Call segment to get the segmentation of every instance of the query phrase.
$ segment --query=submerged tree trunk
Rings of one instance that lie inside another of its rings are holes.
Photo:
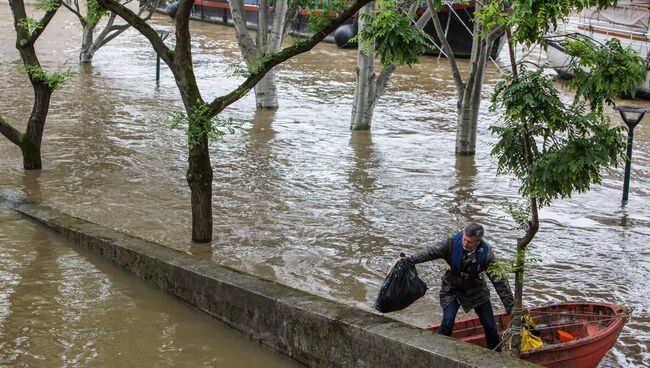
[[[78,17],[82,27],[82,41],[79,59],[81,64],[91,63],[95,53],[102,47],[130,27],[130,24],[114,24],[116,17],[116,13],[110,13],[106,22],[102,30],[95,37],[95,32],[97,29],[99,19],[95,19],[92,23],[83,15],[78,0],[71,4],[65,0],[60,3]],[[137,15],[145,21],[149,20],[157,7],[160,0],[142,0],[138,9]],[[125,0],[124,3],[130,2],[130,0]],[[86,12],[88,15],[88,6]]]
[[[192,146],[189,151],[188,166],[186,178],[191,191],[192,227],[192,241],[203,243],[212,241],[212,191],[213,171],[211,165],[207,137],[199,143]]]
[[[23,167],[27,170],[36,170],[42,168],[41,151],[41,145],[45,122],[48,114],[51,95],[55,87],[48,83],[47,77],[40,64],[34,46],[35,42],[53,17],[58,8],[47,11],[39,22],[41,27],[36,30],[29,32],[22,24],[27,18],[23,0],[9,0],[14,19],[14,25],[17,37],[16,47],[20,54],[34,92],[34,101],[25,133],[21,133],[0,117],[0,132],[13,143],[20,147],[23,158]]]
[[[375,92],[375,50],[374,43],[366,50],[362,42],[358,42],[358,61],[356,70],[357,78],[354,101],[352,108],[352,113],[351,130],[369,130],[372,122],[373,109],[370,108]],[[363,30],[367,23],[365,15],[373,13],[377,4],[373,1],[362,8],[358,18],[358,25],[359,33]]]
[[[354,100],[352,105],[351,130],[370,130],[374,114],[374,109],[385,90],[392,75],[396,68],[396,65],[388,65],[384,67],[378,77],[375,75],[375,48],[373,43],[367,51],[361,42],[358,42],[358,62],[356,70],[357,75]],[[361,8],[358,20],[358,28],[360,33],[367,23],[362,14],[373,14],[376,10],[376,3],[372,2]],[[430,12],[426,11],[421,17],[416,24],[419,29],[423,29],[430,16]],[[414,15],[417,8],[417,3],[413,3],[409,11],[409,16]]]
[[[83,32],[81,48],[79,56],[80,63],[91,63],[95,50],[93,47],[94,36],[94,32],[95,26],[90,24],[86,22],[82,22]]]
[[[476,150],[477,131],[484,72],[487,66],[488,55],[493,43],[490,39],[480,39],[475,41],[476,45],[476,51],[471,54],[469,75],[467,81],[463,87],[463,96],[459,99],[458,114],[458,122],[456,140],[456,155],[474,155]]]
[[[432,12],[432,20],[435,30],[452,69],[457,92],[457,117],[456,146],[455,151],[457,155],[474,155],[476,150],[477,130],[479,112],[481,101],[481,94],[483,83],[483,78],[490,52],[494,43],[501,30],[493,30],[487,34],[478,21],[474,21],[472,47],[470,59],[470,67],[465,82],[462,78],[451,48],[445,37],[445,33],[436,12]],[[481,2],[476,2],[475,15],[481,11]],[[427,0],[428,9],[434,9],[433,0]]]
[[[47,86],[41,83],[34,85],[35,97],[34,103],[31,115],[27,125],[26,132],[22,136],[20,147],[23,155],[23,162],[25,170],[42,169],[41,152],[41,145],[45,122],[48,114],[51,95],[53,91]]]
[[[260,80],[260,82],[254,87],[256,100],[256,105],[258,109],[277,109],[279,106],[277,98],[277,92],[275,80],[275,74],[273,70]]]

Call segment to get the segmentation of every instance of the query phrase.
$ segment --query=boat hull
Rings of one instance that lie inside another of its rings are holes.
[[[522,352],[521,358],[528,361],[548,367],[559,368],[595,368],[609,350],[614,344],[624,325],[626,316],[624,308],[620,305],[591,302],[572,302],[544,306],[528,309],[538,328],[542,333],[541,337],[544,342],[544,346]],[[467,317],[456,321],[452,336],[463,341],[482,346],[485,344],[483,329],[477,317]],[[499,331],[503,331],[507,328],[510,321],[510,315],[504,312],[500,312],[495,314]],[[560,341],[557,335],[558,328],[567,332],[576,338],[567,342]],[[432,325],[424,328],[437,333],[439,325]]]

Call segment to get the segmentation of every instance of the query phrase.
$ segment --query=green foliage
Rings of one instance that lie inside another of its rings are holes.
[[[307,40],[299,38],[293,38],[291,41],[292,48],[293,47],[301,47],[307,44]]]
[[[237,76],[247,78],[254,74],[259,73],[263,69],[265,65],[270,59],[274,57],[274,53],[267,55],[263,55],[252,61],[247,63],[246,65],[240,62],[235,62],[228,65],[227,70],[227,74],[230,76]]]
[[[570,197],[573,192],[583,192],[589,189],[591,184],[600,183],[601,177],[600,170],[605,167],[616,166],[622,157],[625,142],[621,127],[610,127],[607,118],[597,111],[587,112],[581,104],[577,103],[567,106],[560,100],[559,92],[555,88],[551,79],[540,71],[530,72],[522,68],[518,77],[511,76],[497,85],[492,100],[492,110],[501,107],[505,108],[504,125],[490,127],[491,132],[500,138],[491,153],[498,157],[498,174],[511,173],[523,182],[519,192],[526,198],[537,198],[540,206],[548,205],[553,199]],[[525,156],[524,139],[526,135],[530,137],[532,156],[532,162],[528,163]]]
[[[328,0],[315,2],[307,0],[299,0],[297,1],[293,1],[290,5],[290,9],[298,11],[303,10],[309,10],[309,15],[307,28],[310,32],[317,33],[322,31],[331,25],[334,20],[334,14],[340,13],[344,11],[346,6],[349,2],[344,0]]]
[[[168,116],[171,122],[171,128],[176,129],[181,129],[185,130],[188,140],[188,145],[193,145],[201,143],[205,139],[214,140],[227,134],[234,134],[237,129],[241,129],[242,123],[235,122],[231,119],[221,119],[217,116],[214,116],[209,104],[197,101],[197,104],[192,108],[189,116],[183,112],[177,112],[169,113]]]
[[[228,64],[226,73],[228,77],[242,77],[247,78],[249,77],[251,73],[248,67],[245,63],[238,61]]]
[[[34,19],[28,17],[22,19],[18,22],[19,26],[28,32],[29,35],[31,35],[36,31],[43,28],[43,26],[42,22],[34,20]]]
[[[84,16],[84,21],[88,24],[92,26],[96,26],[101,19],[110,12],[102,7],[97,0],[87,0],[87,12],[85,18]]]
[[[604,45],[596,44],[589,39],[581,38],[574,40],[566,39],[562,44],[567,54],[578,58],[578,62],[571,67],[576,77],[568,82],[568,86],[576,91],[576,98],[583,98],[588,101],[592,110],[603,112],[603,102],[613,106],[615,97],[621,93],[634,95],[636,85],[644,81],[646,76],[645,60],[630,48],[623,48],[619,40],[615,38],[608,40]]]
[[[61,1],[59,0],[45,0],[40,4],[36,6],[37,8],[47,12],[52,11],[59,8],[61,5]]]
[[[307,30],[311,32],[316,33],[320,32],[328,28],[334,21],[332,17],[328,15],[328,12],[322,11],[310,11],[308,19]]]
[[[532,266],[541,262],[542,258],[538,255],[525,250],[515,252],[514,259],[497,259],[497,261],[491,263],[486,272],[490,276],[496,278],[506,278],[510,274],[518,271],[517,263],[519,262],[523,265],[528,266]]]
[[[501,25],[509,27],[513,30],[512,36],[514,41],[529,46],[538,43],[545,45],[543,37],[557,27],[558,24],[572,12],[581,10],[587,7],[603,8],[615,4],[617,0],[494,0],[483,2],[483,8],[480,14],[477,14],[477,18],[487,30]]]
[[[42,82],[52,90],[57,90],[61,88],[65,82],[69,80],[74,74],[71,70],[67,69],[58,71],[50,74],[47,74],[40,65],[25,65],[24,68],[27,73],[33,80]]]
[[[496,204],[496,206],[489,206],[492,207],[487,210],[490,212],[494,212],[495,208],[497,208],[505,212],[514,220],[517,225],[517,228],[526,231],[528,227],[531,214],[530,207],[530,203],[528,202],[517,201],[508,199],[503,199]]]
[[[408,65],[417,64],[421,55],[425,52],[426,48],[432,46],[425,32],[419,29],[412,24],[412,19],[398,9],[395,0],[384,0],[380,2],[381,10],[377,15],[372,15],[364,14],[365,19],[368,23],[355,38],[356,41],[360,39],[366,50],[370,49],[374,42],[376,51],[381,57],[381,63],[384,65]]]

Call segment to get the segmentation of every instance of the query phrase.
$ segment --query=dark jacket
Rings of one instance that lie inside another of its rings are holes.
[[[481,273],[477,278],[452,275],[449,269],[443,274],[441,286],[440,295],[440,304],[443,309],[457,297],[465,313],[490,300],[490,293],[485,278],[486,272]],[[427,247],[416,252],[412,256],[414,263],[420,263],[438,259],[442,259],[446,261],[449,266],[451,261],[453,237],[449,237],[434,245]],[[487,275],[498,294],[507,312],[511,312],[514,302],[514,298],[508,282],[507,278],[497,278]],[[496,256],[490,246],[486,262],[486,269],[496,260]],[[463,273],[467,269],[472,259],[470,258],[470,262],[463,263]],[[473,254],[468,257],[474,257]]]

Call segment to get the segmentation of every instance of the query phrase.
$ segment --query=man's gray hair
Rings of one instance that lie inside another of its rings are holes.
[[[484,234],[484,229],[482,225],[475,223],[470,223],[470,224],[466,226],[464,230],[464,234],[469,237],[475,238],[482,239]]]

